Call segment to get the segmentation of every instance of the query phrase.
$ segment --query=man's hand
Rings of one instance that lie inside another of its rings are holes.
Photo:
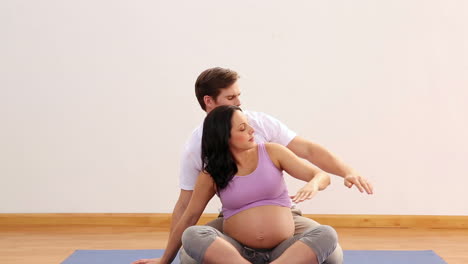
[[[351,173],[353,174],[349,174],[344,177],[344,185],[349,188],[350,188],[354,185],[356,186],[361,193],[365,191],[368,194],[373,194],[373,188],[370,182],[365,178],[361,176],[357,173]]]
[[[134,262],[131,263],[133,264],[159,264],[161,263],[161,259],[157,258],[153,259],[141,259]]]

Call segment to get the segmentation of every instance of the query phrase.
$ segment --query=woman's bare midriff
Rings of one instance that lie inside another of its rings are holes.
[[[242,211],[224,220],[224,224],[223,229],[225,234],[233,238],[239,242],[249,247],[258,249],[263,248],[268,249],[276,246],[283,241],[293,236],[295,227],[290,208],[273,205],[266,205],[252,208]]]

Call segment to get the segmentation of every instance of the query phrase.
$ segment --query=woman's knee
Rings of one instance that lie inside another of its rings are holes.
[[[190,245],[194,243],[198,244],[201,242],[205,242],[214,241],[217,236],[218,236],[218,232],[215,228],[207,226],[192,226],[190,227],[189,227],[183,232],[182,237],[182,244],[185,245]]]
[[[322,263],[331,254],[332,254],[336,247],[337,246],[338,238],[336,231],[330,226],[325,225],[321,225],[310,229],[304,232],[302,238],[298,239],[308,245],[314,252],[317,256],[319,263]]]
[[[205,226],[191,226],[184,231],[182,237],[182,241],[183,247],[187,254],[201,264],[206,250],[221,233],[213,227]]]
[[[336,244],[338,240],[338,236],[337,233],[333,227],[326,225],[321,225],[319,228],[321,231],[323,237],[326,237],[332,241],[334,241]]]

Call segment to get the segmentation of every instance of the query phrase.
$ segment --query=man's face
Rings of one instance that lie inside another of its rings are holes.
[[[240,90],[239,86],[237,81],[230,86],[226,88],[222,89],[216,100],[210,100],[206,105],[206,112],[208,113],[215,108],[219,106],[226,105],[232,105],[239,106],[241,105],[240,98],[239,98],[241,93]]]

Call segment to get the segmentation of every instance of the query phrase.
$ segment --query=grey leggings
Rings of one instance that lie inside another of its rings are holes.
[[[319,223],[313,220],[303,216],[301,210],[297,208],[291,208],[291,213],[292,213],[295,225],[295,231],[294,236],[302,233],[307,229],[316,227],[321,225]],[[343,264],[343,251],[339,243],[338,243],[333,253],[325,260],[323,264]],[[187,254],[183,248],[181,248],[180,253],[180,264],[197,264],[197,262],[189,256]],[[213,227],[222,232],[223,230],[223,219],[221,215],[218,218],[206,224]]]
[[[182,243],[186,253],[199,263],[203,263],[204,254],[207,249],[214,241],[218,237],[224,239],[234,246],[243,257],[252,263],[259,264],[268,263],[276,259],[294,243],[299,240],[309,246],[316,254],[318,263],[323,263],[328,256],[334,251],[337,244],[337,235],[333,227],[322,225],[317,227],[308,229],[301,234],[296,235],[284,241],[274,248],[270,249],[253,249],[245,246],[233,239],[225,235],[213,227],[205,226],[191,226],[184,231],[182,238]]]

